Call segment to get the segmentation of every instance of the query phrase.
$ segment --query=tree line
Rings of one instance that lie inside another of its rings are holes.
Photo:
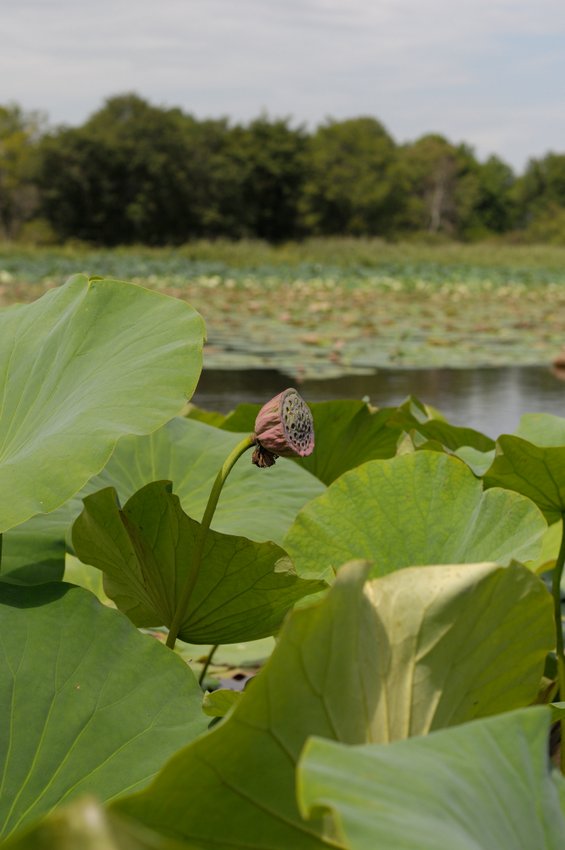
[[[179,244],[196,238],[256,238],[278,241],[328,235],[373,236],[398,239],[413,234],[441,234],[466,241],[508,233],[515,239],[565,242],[565,154],[553,153],[530,161],[521,176],[496,155],[480,162],[469,145],[453,143],[434,133],[399,145],[375,117],[328,120],[311,132],[287,119],[273,119],[263,115],[246,124],[232,124],[227,118],[199,120],[177,108],[156,107],[134,93],[112,97],[79,127],[51,127],[39,114],[26,112],[16,105],[0,106],[0,239],[80,240],[102,245],[131,244]]]

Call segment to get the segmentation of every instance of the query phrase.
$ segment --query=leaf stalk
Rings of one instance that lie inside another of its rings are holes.
[[[224,484],[235,463],[243,454],[255,444],[255,435],[251,434],[238,443],[230,453],[224,462],[213,484],[195,542],[191,566],[180,595],[171,624],[166,644],[169,648],[174,649],[175,643],[188,607],[192,593],[196,584],[202,563],[202,557],[208,531]]]
[[[214,655],[220,644],[214,644],[211,648],[207,657],[205,661],[201,672],[198,681],[202,687],[208,670],[211,663]]]

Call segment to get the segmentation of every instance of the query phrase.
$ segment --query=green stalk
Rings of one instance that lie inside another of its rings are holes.
[[[208,530],[216,508],[222,488],[231,470],[241,455],[255,444],[255,435],[250,435],[237,444],[227,457],[215,480],[211,490],[195,543],[192,559],[192,563],[180,596],[171,624],[166,644],[169,648],[173,649],[201,568],[203,551]]]
[[[560,549],[553,572],[552,585],[552,593],[554,605],[554,614],[556,633],[556,646],[557,668],[559,691],[559,697],[560,701],[565,701],[565,658],[561,609],[561,583],[565,561],[565,512],[562,516],[562,533]],[[561,771],[565,774],[565,721],[563,718],[560,722],[561,735],[560,760]]]
[[[206,674],[211,663],[213,657],[215,653],[219,646],[219,644],[212,645],[212,647],[206,659],[199,677],[198,681],[201,687],[202,686],[206,676]]]

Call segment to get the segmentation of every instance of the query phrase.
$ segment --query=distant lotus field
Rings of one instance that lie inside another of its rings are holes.
[[[459,367],[550,364],[560,353],[565,342],[565,248],[525,246],[388,245],[372,240],[312,240],[306,243],[272,248],[261,243],[201,243],[176,249],[133,249],[96,250],[79,247],[28,249],[20,247],[0,247],[0,305],[32,300],[77,272],[128,280],[189,301],[205,318],[208,337],[205,353],[206,368],[275,368],[298,378],[328,377],[383,368]]]

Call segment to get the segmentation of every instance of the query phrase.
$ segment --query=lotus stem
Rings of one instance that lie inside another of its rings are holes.
[[[202,557],[208,531],[224,484],[231,470],[242,454],[255,445],[255,434],[246,437],[234,447],[226,459],[213,484],[195,542],[191,567],[180,595],[170,628],[166,643],[169,648],[174,649],[175,643],[188,607],[192,593],[196,584],[202,563]]]
[[[200,686],[202,686],[204,682],[206,674],[208,670],[214,655],[220,644],[214,644],[211,648],[205,661],[201,672],[198,681]]]
[[[565,561],[565,512],[562,516],[562,533],[560,549],[553,572],[552,587],[552,593],[554,605],[554,614],[556,633],[556,643],[557,673],[559,689],[559,697],[561,701],[565,700],[565,658],[561,609],[561,583]],[[560,752],[560,765],[562,773],[565,774],[565,722],[563,718],[560,722],[561,737]]]

